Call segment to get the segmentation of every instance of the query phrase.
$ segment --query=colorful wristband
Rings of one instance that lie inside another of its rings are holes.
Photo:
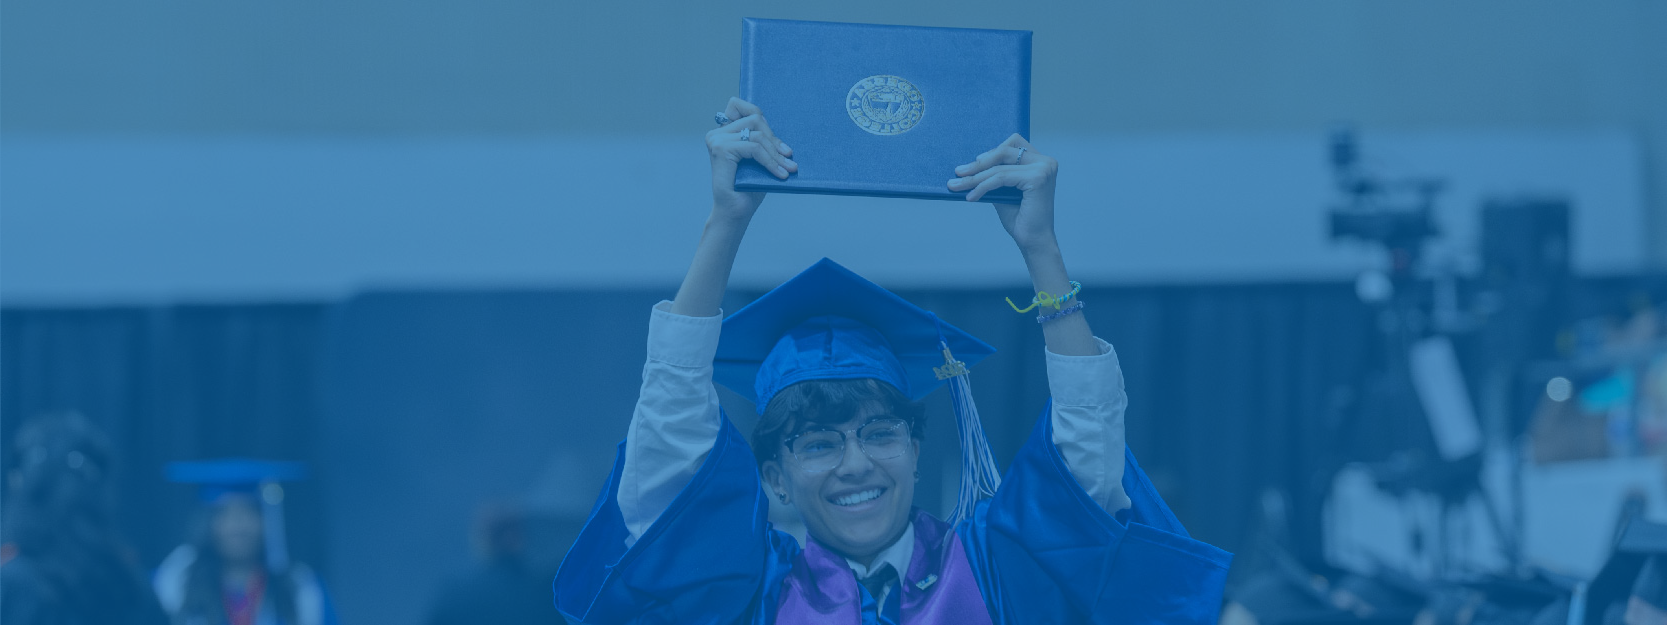
[[[1084,303],[1079,299],[1075,304],[1048,315],[1039,315],[1037,318],[1037,324],[1044,324],[1079,311],[1084,307]]]
[[[1026,313],[1040,306],[1047,307],[1052,307],[1058,310],[1067,302],[1080,293],[1082,286],[1078,281],[1069,281],[1069,284],[1073,287],[1071,291],[1060,297],[1055,297],[1045,292],[1039,292],[1033,299],[1029,307],[1020,309],[1010,298],[1006,298],[1007,302],[1018,313]]]

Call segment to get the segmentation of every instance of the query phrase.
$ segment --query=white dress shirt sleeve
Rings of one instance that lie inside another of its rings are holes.
[[[625,453],[617,500],[629,534],[627,545],[634,544],[691,481],[713,446],[721,427],[718,397],[713,384],[713,362],[721,330],[722,314],[710,317],[691,317],[669,313],[670,301],[664,301],[655,306],[651,318],[642,386],[627,434]]]
[[[1066,356],[1047,351],[1046,360],[1049,384],[1053,400],[1053,441],[1079,483],[1093,500],[1111,514],[1130,507],[1131,503],[1121,483],[1125,467],[1124,456],[1125,441],[1124,418],[1127,401],[1119,362],[1112,345],[1096,338],[1102,354],[1095,356]]]

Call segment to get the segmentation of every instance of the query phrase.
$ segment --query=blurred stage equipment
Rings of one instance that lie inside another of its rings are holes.
[[[1370,270],[1356,283],[1363,300],[1378,309],[1382,360],[1378,369],[1359,382],[1354,411],[1340,423],[1344,441],[1371,440],[1374,446],[1352,445],[1340,462],[1366,461],[1379,489],[1400,498],[1419,492],[1436,497],[1442,507],[1434,528],[1418,530],[1413,545],[1428,548],[1437,575],[1451,572],[1453,548],[1448,529],[1453,512],[1479,500],[1510,562],[1516,562],[1515,543],[1498,510],[1481,486],[1483,434],[1449,334],[1475,325],[1458,309],[1452,276],[1435,276],[1435,290],[1419,284],[1424,245],[1440,233],[1431,215],[1446,181],[1435,178],[1385,178],[1364,167],[1354,131],[1344,128],[1331,134],[1329,155],[1341,201],[1328,212],[1333,240],[1358,240],[1383,247],[1388,256],[1387,275]],[[1436,545],[1426,546],[1425,533],[1432,534]],[[1386,432],[1391,436],[1369,436],[1362,432]]]
[[[1557,328],[1567,318],[1571,279],[1569,244],[1570,207],[1567,199],[1546,197],[1491,198],[1482,208],[1481,224],[1482,290],[1490,303],[1486,327],[1482,333],[1483,351],[1488,361],[1483,366],[1491,383],[1505,385],[1500,389],[1503,413],[1509,417],[1502,420],[1502,435],[1514,438],[1524,431],[1533,406],[1545,381],[1536,379],[1530,390],[1510,382],[1519,379],[1522,363],[1554,357]]]
[[[1489,303],[1485,308],[1486,321],[1480,333],[1480,387],[1488,413],[1489,438],[1504,443],[1523,437],[1545,384],[1538,379],[1524,384],[1526,363],[1554,356],[1557,328],[1567,319],[1571,280],[1569,240],[1570,206],[1566,199],[1541,197],[1493,198],[1482,206],[1481,225],[1482,288],[1480,298]],[[1518,457],[1510,466],[1510,486],[1512,493],[1511,536],[1522,537],[1526,524],[1521,464],[1526,460]],[[1520,541],[1509,561],[1514,565],[1521,564]]]
[[[1525,362],[1550,355],[1569,285],[1568,201],[1539,197],[1491,199],[1483,202],[1479,248],[1483,272],[1480,280],[1460,280],[1448,266],[1431,266],[1424,258],[1426,244],[1441,233],[1433,215],[1446,181],[1428,177],[1389,178],[1366,166],[1354,131],[1344,128],[1329,136],[1329,158],[1340,199],[1328,209],[1329,237],[1379,246],[1388,255],[1385,269],[1365,272],[1356,283],[1357,295],[1378,313],[1380,363],[1368,374],[1339,392],[1327,430],[1337,443],[1327,448],[1326,474],[1310,481],[1329,499],[1333,480],[1344,467],[1362,467],[1381,495],[1399,499],[1404,510],[1414,502],[1435,502],[1440,511],[1433,520],[1410,515],[1396,526],[1406,531],[1414,569],[1370,553],[1350,571],[1330,562],[1302,562],[1293,557],[1271,521],[1244,564],[1261,565],[1241,576],[1222,621],[1273,623],[1350,623],[1397,622],[1440,623],[1564,623],[1577,596],[1575,580],[1523,565],[1520,458],[1509,451],[1524,432],[1527,411],[1512,401]],[[1465,544],[1449,535],[1469,523],[1480,523],[1496,537],[1497,565],[1464,561]],[[1484,459],[1499,451],[1510,474],[1512,519],[1507,523],[1498,501],[1482,486]],[[1480,509],[1482,521],[1464,516]],[[1461,367],[1459,344],[1467,357]],[[1469,384],[1467,370],[1480,382]]]
[[[1432,208],[1446,182],[1433,178],[1385,179],[1375,176],[1362,165],[1358,146],[1353,129],[1343,128],[1333,132],[1330,144],[1330,160],[1337,188],[1343,197],[1343,202],[1330,210],[1330,234],[1333,239],[1356,239],[1381,245],[1389,251],[1392,262],[1391,277],[1409,278],[1425,241],[1440,234],[1432,218]]]

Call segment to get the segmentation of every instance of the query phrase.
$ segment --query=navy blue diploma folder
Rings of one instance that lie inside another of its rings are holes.
[[[776,135],[793,148],[799,171],[782,181],[751,160],[743,162],[736,175],[737,190],[958,200],[964,200],[965,192],[950,192],[945,185],[957,166],[998,145],[1015,132],[1029,138],[1030,31],[918,27],[744,18],[739,97],[760,106]],[[984,201],[1016,203],[1022,194],[1012,187],[986,194]]]

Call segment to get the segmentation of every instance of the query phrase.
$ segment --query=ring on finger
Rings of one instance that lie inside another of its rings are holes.
[[[714,120],[718,126],[723,126],[727,125],[733,121],[723,112],[719,112],[714,115]]]
[[[750,128],[742,128],[740,135],[740,139],[743,141],[751,141],[751,137]]]
[[[1019,147],[1017,154],[1015,158],[1014,164],[1021,164],[1023,156],[1028,147]]]

